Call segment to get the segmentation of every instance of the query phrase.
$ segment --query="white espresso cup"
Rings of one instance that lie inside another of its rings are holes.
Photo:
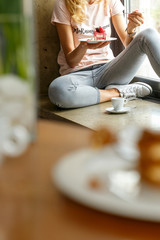
[[[113,107],[115,111],[119,111],[123,109],[124,106],[128,101],[122,97],[113,97],[112,99],[111,97],[111,102]]]

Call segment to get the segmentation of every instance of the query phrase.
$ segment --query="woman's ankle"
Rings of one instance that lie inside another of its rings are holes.
[[[101,90],[100,88],[99,92],[100,90],[100,102],[102,103],[103,102],[110,101],[112,97],[120,97],[120,93],[118,89],[114,88],[113,89],[109,89]]]

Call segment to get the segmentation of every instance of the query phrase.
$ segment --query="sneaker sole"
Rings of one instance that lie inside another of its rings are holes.
[[[150,95],[153,91],[152,87],[149,85],[145,83],[141,82],[135,82],[135,84],[137,84],[145,86],[149,89],[150,93]]]

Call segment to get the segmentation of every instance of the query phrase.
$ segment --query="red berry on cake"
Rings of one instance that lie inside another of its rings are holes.
[[[100,33],[104,33],[106,31],[101,27],[99,27],[99,31]]]

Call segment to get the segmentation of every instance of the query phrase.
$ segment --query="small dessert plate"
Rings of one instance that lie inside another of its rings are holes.
[[[137,165],[135,161],[129,161],[122,158],[115,152],[113,148],[109,146],[109,147],[99,151],[96,153],[95,149],[87,148],[78,150],[70,153],[59,160],[56,165],[53,166],[51,174],[53,184],[64,194],[75,201],[89,207],[103,212],[130,218],[132,219],[147,220],[159,223],[160,225],[160,190],[147,184],[140,184],[138,173],[134,171]],[[94,177],[100,182],[100,189],[91,188],[89,184]]]
[[[95,44],[100,42],[104,42],[117,40],[118,39],[113,37],[109,37],[105,40],[93,40],[85,38],[81,39],[78,40],[81,42],[86,42],[91,44]]]
[[[115,111],[113,107],[109,108],[106,108],[106,111],[112,113],[121,114],[122,113],[126,113],[130,111],[132,109],[129,107],[125,107],[122,109],[118,111]]]

